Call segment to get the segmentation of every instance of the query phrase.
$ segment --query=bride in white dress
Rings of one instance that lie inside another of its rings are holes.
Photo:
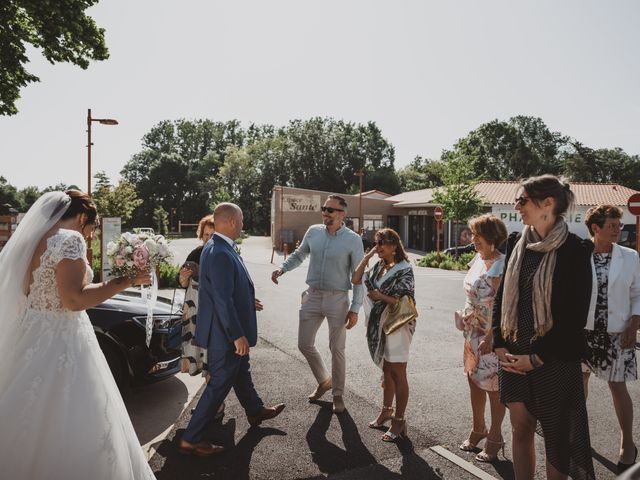
[[[14,480],[30,479],[71,480],[102,479],[106,480],[151,479],[155,478],[146,460],[115,382],[100,348],[85,309],[100,303],[129,286],[149,282],[149,273],[141,274],[132,281],[122,278],[91,285],[92,272],[86,261],[86,240],[92,237],[97,217],[96,208],[86,194],[72,190],[67,192],[53,192],[43,195],[28,212],[0,255],[0,350],[3,360],[0,371],[0,466],[2,477]]]

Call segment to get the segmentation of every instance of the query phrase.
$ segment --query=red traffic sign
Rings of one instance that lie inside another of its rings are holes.
[[[442,221],[443,215],[443,211],[441,207],[437,206],[436,206],[434,210],[434,214],[435,220],[439,222]]]
[[[629,197],[627,205],[629,210],[631,214],[638,216],[640,216],[640,193],[636,193]]]

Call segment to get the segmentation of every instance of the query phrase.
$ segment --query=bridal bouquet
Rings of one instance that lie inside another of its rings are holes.
[[[136,234],[125,232],[116,241],[112,241],[107,244],[107,255],[109,262],[112,275],[118,277],[127,277],[132,278],[136,276],[138,272],[146,269],[155,270],[158,265],[163,262],[167,263],[172,255],[168,247],[168,243],[162,235],[149,235],[144,233]]]
[[[156,268],[162,263],[167,263],[172,256],[165,238],[161,235],[149,235],[145,233],[134,234],[126,231],[116,241],[112,241],[107,244],[107,254],[112,276],[133,278],[141,271],[149,269],[151,273],[152,281],[148,289],[141,285],[141,295],[147,306],[146,333],[146,343],[149,347],[153,329],[153,312],[157,298],[158,288],[158,280],[156,274]]]

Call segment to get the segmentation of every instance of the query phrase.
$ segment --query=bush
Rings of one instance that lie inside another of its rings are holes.
[[[447,270],[468,270],[468,263],[472,260],[476,252],[472,252],[461,254],[457,259],[451,255],[434,252],[429,252],[415,263],[419,266],[434,268],[439,268]]]
[[[177,278],[180,268],[179,266],[165,263],[161,263],[159,270],[159,288],[175,288],[179,286]]]

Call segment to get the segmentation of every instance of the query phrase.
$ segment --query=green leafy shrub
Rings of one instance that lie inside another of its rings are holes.
[[[180,266],[163,263],[161,263],[159,269],[159,288],[175,288],[179,286],[177,278],[180,268]]]
[[[437,268],[448,270],[468,270],[468,263],[472,260],[476,252],[472,252],[461,254],[457,259],[449,254],[439,254],[435,252],[430,252],[416,261],[416,265],[424,267]]]

